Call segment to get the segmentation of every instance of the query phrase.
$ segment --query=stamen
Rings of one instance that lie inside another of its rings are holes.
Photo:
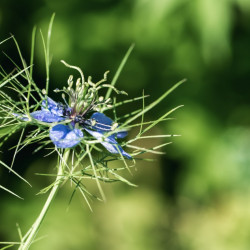
[[[91,126],[95,126],[96,124],[97,123],[95,119],[92,119],[91,122]]]
[[[100,101],[98,102],[103,102],[104,98],[103,96],[100,96],[98,100]]]
[[[118,123],[114,123],[113,125],[112,123],[111,130],[115,130],[118,126]]]

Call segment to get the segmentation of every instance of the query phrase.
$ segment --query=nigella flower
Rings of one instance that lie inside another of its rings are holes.
[[[100,141],[101,144],[110,152],[116,154],[120,153],[128,159],[133,159],[130,155],[123,150],[116,140],[116,138],[123,138],[127,135],[127,131],[121,131],[111,135],[105,138],[105,133],[111,132],[115,128],[119,125],[114,123],[111,119],[102,113],[98,112],[94,112],[89,118],[86,118],[94,106],[94,100],[90,105],[85,108],[83,112],[77,114],[76,105],[72,108],[67,105],[57,103],[48,97],[47,99],[42,101],[42,106],[41,110],[30,113],[31,117],[39,121],[47,123],[56,123],[68,120],[71,122],[67,125],[63,124],[58,124],[52,127],[50,131],[50,138],[55,145],[59,148],[71,148],[79,144],[84,136],[81,128]],[[28,120],[28,117],[23,117],[22,120]]]

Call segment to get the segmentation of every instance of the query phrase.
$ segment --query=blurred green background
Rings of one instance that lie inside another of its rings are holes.
[[[166,147],[166,155],[156,158],[154,163],[139,162],[133,176],[128,177],[140,187],[132,188],[123,184],[106,185],[105,190],[108,200],[106,204],[96,201],[92,203],[94,213],[90,212],[80,195],[76,195],[69,208],[68,203],[72,190],[71,185],[65,185],[59,194],[47,216],[39,235],[44,238],[33,245],[32,249],[75,250],[79,249],[140,250],[201,250],[241,250],[250,249],[250,103],[249,99],[250,59],[250,0],[97,0],[87,1],[73,0],[69,1],[49,0],[24,1],[0,0],[0,40],[4,40],[10,33],[14,34],[19,43],[25,58],[29,59],[31,32],[34,25],[46,32],[51,14],[57,12],[53,28],[52,41],[51,89],[63,86],[72,72],[60,63],[61,58],[71,64],[80,66],[86,75],[92,75],[94,80],[100,80],[105,70],[110,70],[109,80],[111,79],[130,44],[135,42],[135,48],[120,77],[117,86],[129,93],[130,97],[140,96],[144,88],[146,94],[151,94],[146,103],[151,102],[178,81],[184,78],[189,80],[146,116],[148,120],[158,117],[168,110],[183,103],[184,107],[173,114],[176,119],[160,125],[153,133],[181,134],[183,136],[172,139],[174,143]],[[29,180],[33,186],[32,190],[5,170],[0,169],[0,184],[25,197],[24,202],[0,190],[0,241],[18,240],[16,225],[17,221],[24,233],[38,214],[46,196],[34,195],[53,180],[35,175],[38,172],[54,172],[54,158],[44,158],[45,153],[32,154],[32,147],[24,150],[17,158],[15,170]],[[38,34],[34,68],[36,81],[42,89],[45,82],[44,57],[40,38]],[[9,140],[2,150],[0,156],[3,161],[10,162],[14,151],[7,151],[19,139],[17,134]],[[1,50],[18,60],[17,53],[13,41],[1,45]],[[13,68],[1,53],[0,62],[9,73]],[[120,115],[136,107],[131,106],[120,109]],[[164,141],[147,141],[147,145],[155,145]]]

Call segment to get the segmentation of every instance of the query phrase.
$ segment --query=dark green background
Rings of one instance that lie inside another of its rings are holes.
[[[152,133],[166,133],[183,135],[172,139],[173,144],[165,148],[166,154],[162,157],[155,157],[157,161],[153,163],[138,163],[137,171],[130,179],[139,185],[138,189],[119,184],[104,187],[108,200],[107,204],[92,202],[94,213],[89,211],[80,196],[76,196],[67,212],[67,207],[72,188],[66,185],[55,201],[42,228],[39,236],[48,236],[35,244],[32,249],[72,249],[149,250],[154,249],[189,250],[207,250],[250,249],[250,117],[249,87],[250,69],[250,0],[119,0],[66,1],[52,0],[20,1],[2,0],[0,4],[0,40],[4,40],[10,33],[14,34],[19,43],[25,58],[29,59],[31,32],[35,24],[45,35],[51,15],[56,12],[52,38],[51,90],[64,85],[72,71],[67,69],[60,63],[60,59],[82,68],[86,76],[91,75],[97,82],[106,70],[110,70],[109,80],[111,79],[130,44],[135,42],[135,48],[120,77],[117,86],[128,92],[130,97],[141,96],[143,88],[146,94],[151,94],[146,103],[151,102],[178,81],[187,77],[186,82],[146,116],[147,121],[158,117],[181,103],[186,106],[172,115],[177,119],[160,125]],[[24,201],[19,200],[1,190],[0,215],[0,241],[18,240],[16,221],[26,231],[39,212],[45,196],[35,196],[39,189],[51,182],[46,178],[33,175],[38,172],[53,172],[54,159],[42,157],[46,152],[33,155],[31,146],[17,157],[15,169],[32,183],[33,190],[23,184],[5,170],[0,169],[0,184],[25,197]],[[40,36],[38,31],[34,70],[36,81],[42,89],[45,85],[45,70],[43,53]],[[6,162],[10,161],[13,153],[6,149],[15,144],[19,135],[15,135],[2,150],[0,157]],[[14,43],[10,41],[1,45],[1,49],[14,58],[20,64]],[[1,64],[9,73],[13,68],[2,53],[0,57]],[[137,104],[120,109],[120,115],[137,108]],[[165,141],[146,141],[146,146],[155,145]]]

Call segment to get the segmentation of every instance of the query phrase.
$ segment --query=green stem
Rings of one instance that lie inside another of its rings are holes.
[[[69,156],[69,150],[68,150],[63,154],[63,159],[59,161],[58,167],[58,171],[56,180],[54,185],[50,192],[50,193],[39,215],[34,223],[26,235],[27,236],[24,236],[22,240],[24,240],[21,244],[18,250],[28,250],[30,246],[33,242],[38,232],[43,221],[52,202],[55,197],[58,190],[63,179],[62,177],[63,175],[65,164],[66,163]],[[27,239],[24,238],[28,237],[27,238]]]

